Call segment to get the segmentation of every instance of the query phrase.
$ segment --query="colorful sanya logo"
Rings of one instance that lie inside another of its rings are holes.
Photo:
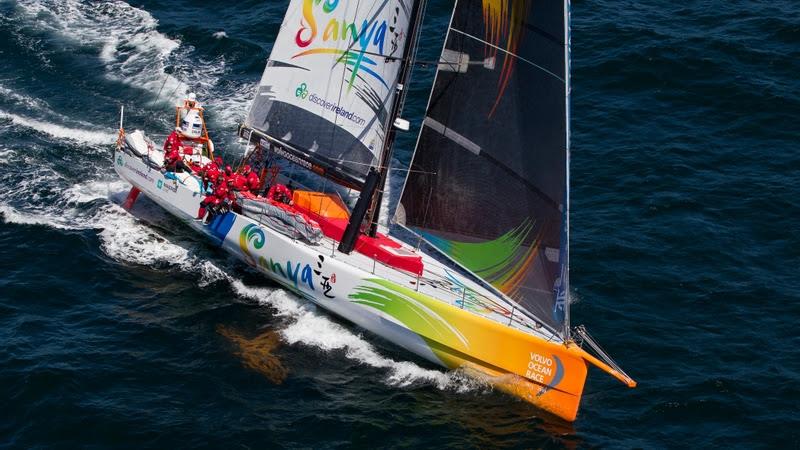
[[[156,183],[156,186],[159,190],[163,188],[164,182],[163,184],[163,180],[159,179]]]
[[[534,381],[539,384],[543,385],[537,396],[541,396],[550,390],[557,387],[563,379],[565,374],[564,366],[559,357],[555,355],[547,356],[535,352],[531,352],[525,375],[525,377]]]
[[[340,4],[348,0],[303,0],[303,19],[295,37],[295,44],[303,50],[294,55],[293,59],[318,54],[330,54],[338,57],[337,63],[343,63],[353,70],[348,83],[348,91],[361,72],[368,74],[388,88],[386,81],[372,69],[377,67],[377,62],[366,55],[392,56],[399,48],[399,43],[405,36],[405,31],[396,26],[401,11],[399,7],[395,9],[391,25],[376,14],[372,13],[359,24],[355,20],[352,22],[334,17],[319,17],[334,15]],[[318,48],[307,48],[320,41],[324,44]],[[388,40],[391,47],[388,55],[384,54]],[[327,20],[327,21],[320,35],[321,25]]]
[[[242,230],[239,237],[239,245],[248,263],[252,265],[256,265],[256,258],[251,254],[250,249],[251,244],[255,250],[260,250],[265,245],[266,239],[264,232],[256,224],[250,224],[245,227]]]
[[[247,262],[252,265],[274,274],[287,281],[297,289],[303,284],[311,291],[315,290],[314,272],[310,264],[293,263],[292,261],[287,261],[283,264],[264,257],[254,255],[252,251],[262,249],[267,241],[264,231],[254,224],[249,224],[240,231],[239,242],[240,248]],[[331,293],[332,288],[331,283],[335,283],[335,275],[323,278],[321,285],[327,298],[335,298]],[[322,262],[324,258],[320,257],[319,269],[322,269]]]
[[[306,83],[302,83],[296,90],[295,93],[296,97],[301,99],[305,99],[307,98],[309,94],[308,87]]]

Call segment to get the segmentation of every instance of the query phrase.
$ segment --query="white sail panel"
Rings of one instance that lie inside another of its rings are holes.
[[[245,125],[311,157],[317,163],[342,172],[355,179],[363,180],[370,167],[377,165],[395,92],[409,25],[413,0],[399,0],[370,2],[341,0],[292,0],[277,38]]]

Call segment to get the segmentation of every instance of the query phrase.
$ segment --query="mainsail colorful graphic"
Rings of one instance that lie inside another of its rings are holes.
[[[567,208],[567,110],[565,32],[565,8],[560,2],[539,2],[531,0],[458,0],[441,59],[457,63],[440,65],[399,209],[398,221],[421,236],[445,254],[519,304],[522,309],[554,330],[565,331],[567,239],[562,236],[566,232]]]
[[[259,132],[300,160],[338,174],[340,178],[351,184],[362,183],[371,166],[377,165],[385,135],[408,31],[413,0],[388,0],[373,2],[361,2],[349,0],[292,0],[266,67],[255,99],[244,127]]]
[[[490,115],[494,113],[507,88],[517,60],[515,56],[520,42],[531,3],[530,1],[501,0],[483,0],[483,13],[485,25],[485,39],[490,45],[486,45],[486,56],[490,58],[497,58],[499,46],[504,43],[501,53],[503,61],[496,99]]]
[[[514,299],[520,299],[520,288],[524,279],[524,274],[530,269],[536,258],[539,248],[538,241],[534,240],[532,245],[524,243],[529,241],[530,234],[534,228],[534,224],[527,221],[525,223],[494,240],[482,242],[463,242],[448,240],[431,233],[419,230],[419,234],[446,254],[458,261],[467,269]]]

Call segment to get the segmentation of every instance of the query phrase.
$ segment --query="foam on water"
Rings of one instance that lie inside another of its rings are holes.
[[[40,225],[63,230],[98,230],[102,248],[109,256],[119,261],[147,265],[166,263],[183,267],[193,266],[194,262],[188,249],[181,245],[172,243],[117,204],[108,200],[113,197],[122,198],[129,186],[121,180],[95,181],[74,185],[61,192],[58,200],[37,201],[36,194],[43,184],[54,183],[55,177],[42,176],[35,180],[24,181],[10,191],[12,201],[25,197],[30,202],[23,207],[0,202],[0,210],[6,222],[29,225]],[[155,206],[145,205],[137,211],[149,221],[169,220],[167,214]],[[101,201],[100,205],[92,205],[97,201]]]
[[[150,13],[121,1],[104,2],[100,3],[74,0],[54,0],[36,1],[26,0],[20,3],[36,23],[44,21],[50,24],[50,30],[58,34],[59,38],[77,40],[81,45],[94,49],[105,66],[107,78],[150,91],[162,101],[173,103],[181,100],[191,91],[197,93],[199,98],[206,106],[211,120],[224,127],[235,127],[242,119],[255,92],[256,82],[242,82],[221,87],[220,82],[229,69],[225,57],[221,56],[208,60],[197,54],[195,47],[157,31],[158,22]],[[214,34],[218,40],[228,36],[223,30]]]
[[[31,97],[23,94],[0,83],[0,95],[10,102],[23,107],[28,110],[37,111],[49,111],[50,109],[49,105],[44,100]]]
[[[12,159],[16,154],[13,150],[9,149],[4,149],[0,150],[0,164],[9,164]]]
[[[105,64],[108,78],[153,91],[163,90],[167,95],[172,94],[176,100],[187,92],[187,85],[178,78],[165,72],[170,54],[180,46],[180,42],[157,31],[158,21],[147,12],[121,1],[97,2],[86,2],[75,0],[20,0],[19,5],[28,17],[28,21],[57,35],[85,47],[96,49],[98,57]]]
[[[0,110],[0,119],[10,120],[13,124],[37,131],[58,139],[66,139],[74,142],[95,145],[109,145],[114,143],[117,138],[116,133],[105,131],[101,131],[71,128],[56,124],[42,121],[10,113]]]
[[[232,130],[241,121],[254,94],[257,83],[245,81],[222,85],[221,81],[230,70],[224,55],[209,59],[199,54],[193,46],[158,31],[158,21],[148,12],[122,1],[87,2],[78,0],[20,0],[18,27],[34,27],[48,31],[54,44],[65,41],[95,53],[104,67],[106,78],[146,90],[165,103],[177,103],[190,92],[195,92],[208,109],[207,114],[214,126]],[[15,99],[41,109],[48,109],[46,103],[32,104],[30,98]],[[223,30],[213,34],[218,40],[228,36]],[[12,92],[7,88],[0,86],[0,93]]]
[[[283,290],[250,287],[238,280],[232,280],[232,287],[241,296],[275,308],[280,315],[288,319],[289,323],[280,333],[288,344],[303,344],[326,352],[343,351],[347,358],[375,368],[388,370],[386,381],[391,386],[405,387],[422,384],[434,386],[442,390],[461,392],[470,392],[490,390],[490,385],[458,371],[448,372],[426,369],[410,362],[392,360],[379,354],[371,344],[349,330],[319,314],[302,302]]]
[[[206,108],[209,116],[218,123],[226,127],[235,127],[244,120],[248,108],[258,86],[258,82],[244,82],[227,87],[223,94],[209,97],[206,102]]]

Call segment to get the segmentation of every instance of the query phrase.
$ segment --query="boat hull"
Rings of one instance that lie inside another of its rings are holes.
[[[116,172],[153,201],[209,238],[215,243],[292,292],[341,317],[425,359],[448,369],[462,368],[502,389],[567,421],[575,420],[588,368],[579,347],[546,340],[487,318],[372,273],[369,267],[358,267],[344,261],[346,255],[339,254],[331,247],[300,243],[247,217],[232,212],[218,217],[208,226],[195,219],[202,196],[176,180],[165,178],[164,174],[148,165],[139,158],[118,150],[114,157]]]

